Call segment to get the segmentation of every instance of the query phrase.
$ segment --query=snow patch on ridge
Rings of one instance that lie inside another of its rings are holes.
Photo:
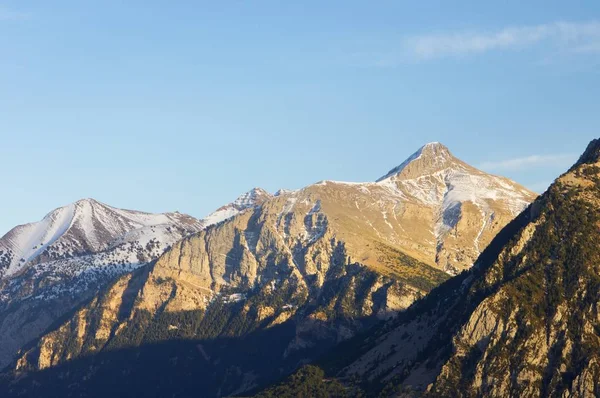
[[[266,191],[260,188],[255,188],[238,197],[235,201],[218,209],[203,219],[204,226],[207,227],[229,219],[248,209],[255,208],[270,198],[277,195],[272,195]],[[281,190],[277,193],[282,194]]]

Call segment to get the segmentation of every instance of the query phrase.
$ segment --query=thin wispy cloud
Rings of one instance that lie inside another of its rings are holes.
[[[528,26],[507,27],[500,30],[489,32],[452,32],[440,34],[415,36],[407,37],[402,41],[403,50],[411,57],[421,59],[426,59],[461,56],[473,54],[479,54],[492,51],[517,49],[529,47],[547,42],[552,45],[574,52],[600,52],[600,21],[593,21],[589,22],[559,22]]]
[[[564,168],[569,166],[577,160],[577,154],[553,154],[551,155],[532,155],[524,157],[514,158],[497,161],[489,161],[479,164],[478,167],[485,170],[494,171],[513,171],[529,169],[535,167],[543,167]]]

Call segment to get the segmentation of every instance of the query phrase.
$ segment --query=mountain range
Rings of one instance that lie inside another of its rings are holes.
[[[375,182],[351,183],[325,180],[295,191],[280,191],[272,195],[258,187],[200,221],[180,214],[151,215],[114,209],[89,199],[58,210],[33,227],[18,227],[1,239],[9,254],[2,280],[7,299],[0,329],[6,335],[18,335],[24,328],[33,296],[48,315],[45,323],[4,351],[19,354],[15,363],[9,355],[3,356],[10,365],[5,377],[34,377],[59,373],[61,378],[87,375],[85,381],[63,391],[65,395],[87,392],[114,368],[120,375],[127,374],[132,394],[151,373],[165,382],[163,393],[185,395],[191,389],[200,389],[204,396],[238,395],[272,382],[383,320],[390,320],[452,276],[468,269],[500,230],[533,201],[537,195],[508,179],[483,173],[453,156],[443,144],[429,143]],[[56,300],[48,291],[69,291],[70,302],[52,313]]]

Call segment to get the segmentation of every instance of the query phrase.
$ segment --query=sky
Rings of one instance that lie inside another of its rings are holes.
[[[178,211],[202,217],[257,185],[272,192],[280,188],[296,189],[321,180],[374,181],[429,141],[441,141],[459,158],[486,171],[507,176],[540,193],[575,161],[590,140],[600,136],[600,1],[505,1],[501,2],[461,1],[209,1],[105,0],[101,2],[0,0],[0,164],[1,168],[0,235],[18,224],[39,220],[51,210],[88,196],[116,207],[155,212]]]

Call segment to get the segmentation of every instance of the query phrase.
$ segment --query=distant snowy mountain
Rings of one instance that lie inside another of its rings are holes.
[[[204,226],[202,222],[190,216],[178,213],[153,214],[136,211],[118,209],[101,203],[93,199],[84,199],[57,209],[47,215],[40,221],[15,227],[0,239],[0,277],[11,276],[33,265],[55,261],[64,260],[87,255],[98,255],[106,261],[110,257],[118,263],[136,264],[154,258],[168,246],[187,234],[198,231]],[[128,249],[136,245],[135,253]],[[151,243],[152,248],[146,248]]]
[[[118,276],[147,264],[157,258],[169,247],[187,235],[200,231],[205,226],[202,221],[188,215],[177,213],[154,214],[114,208],[92,199],[84,199],[52,211],[40,221],[15,227],[0,239],[0,368],[6,364],[20,347],[39,334],[54,321]]]

